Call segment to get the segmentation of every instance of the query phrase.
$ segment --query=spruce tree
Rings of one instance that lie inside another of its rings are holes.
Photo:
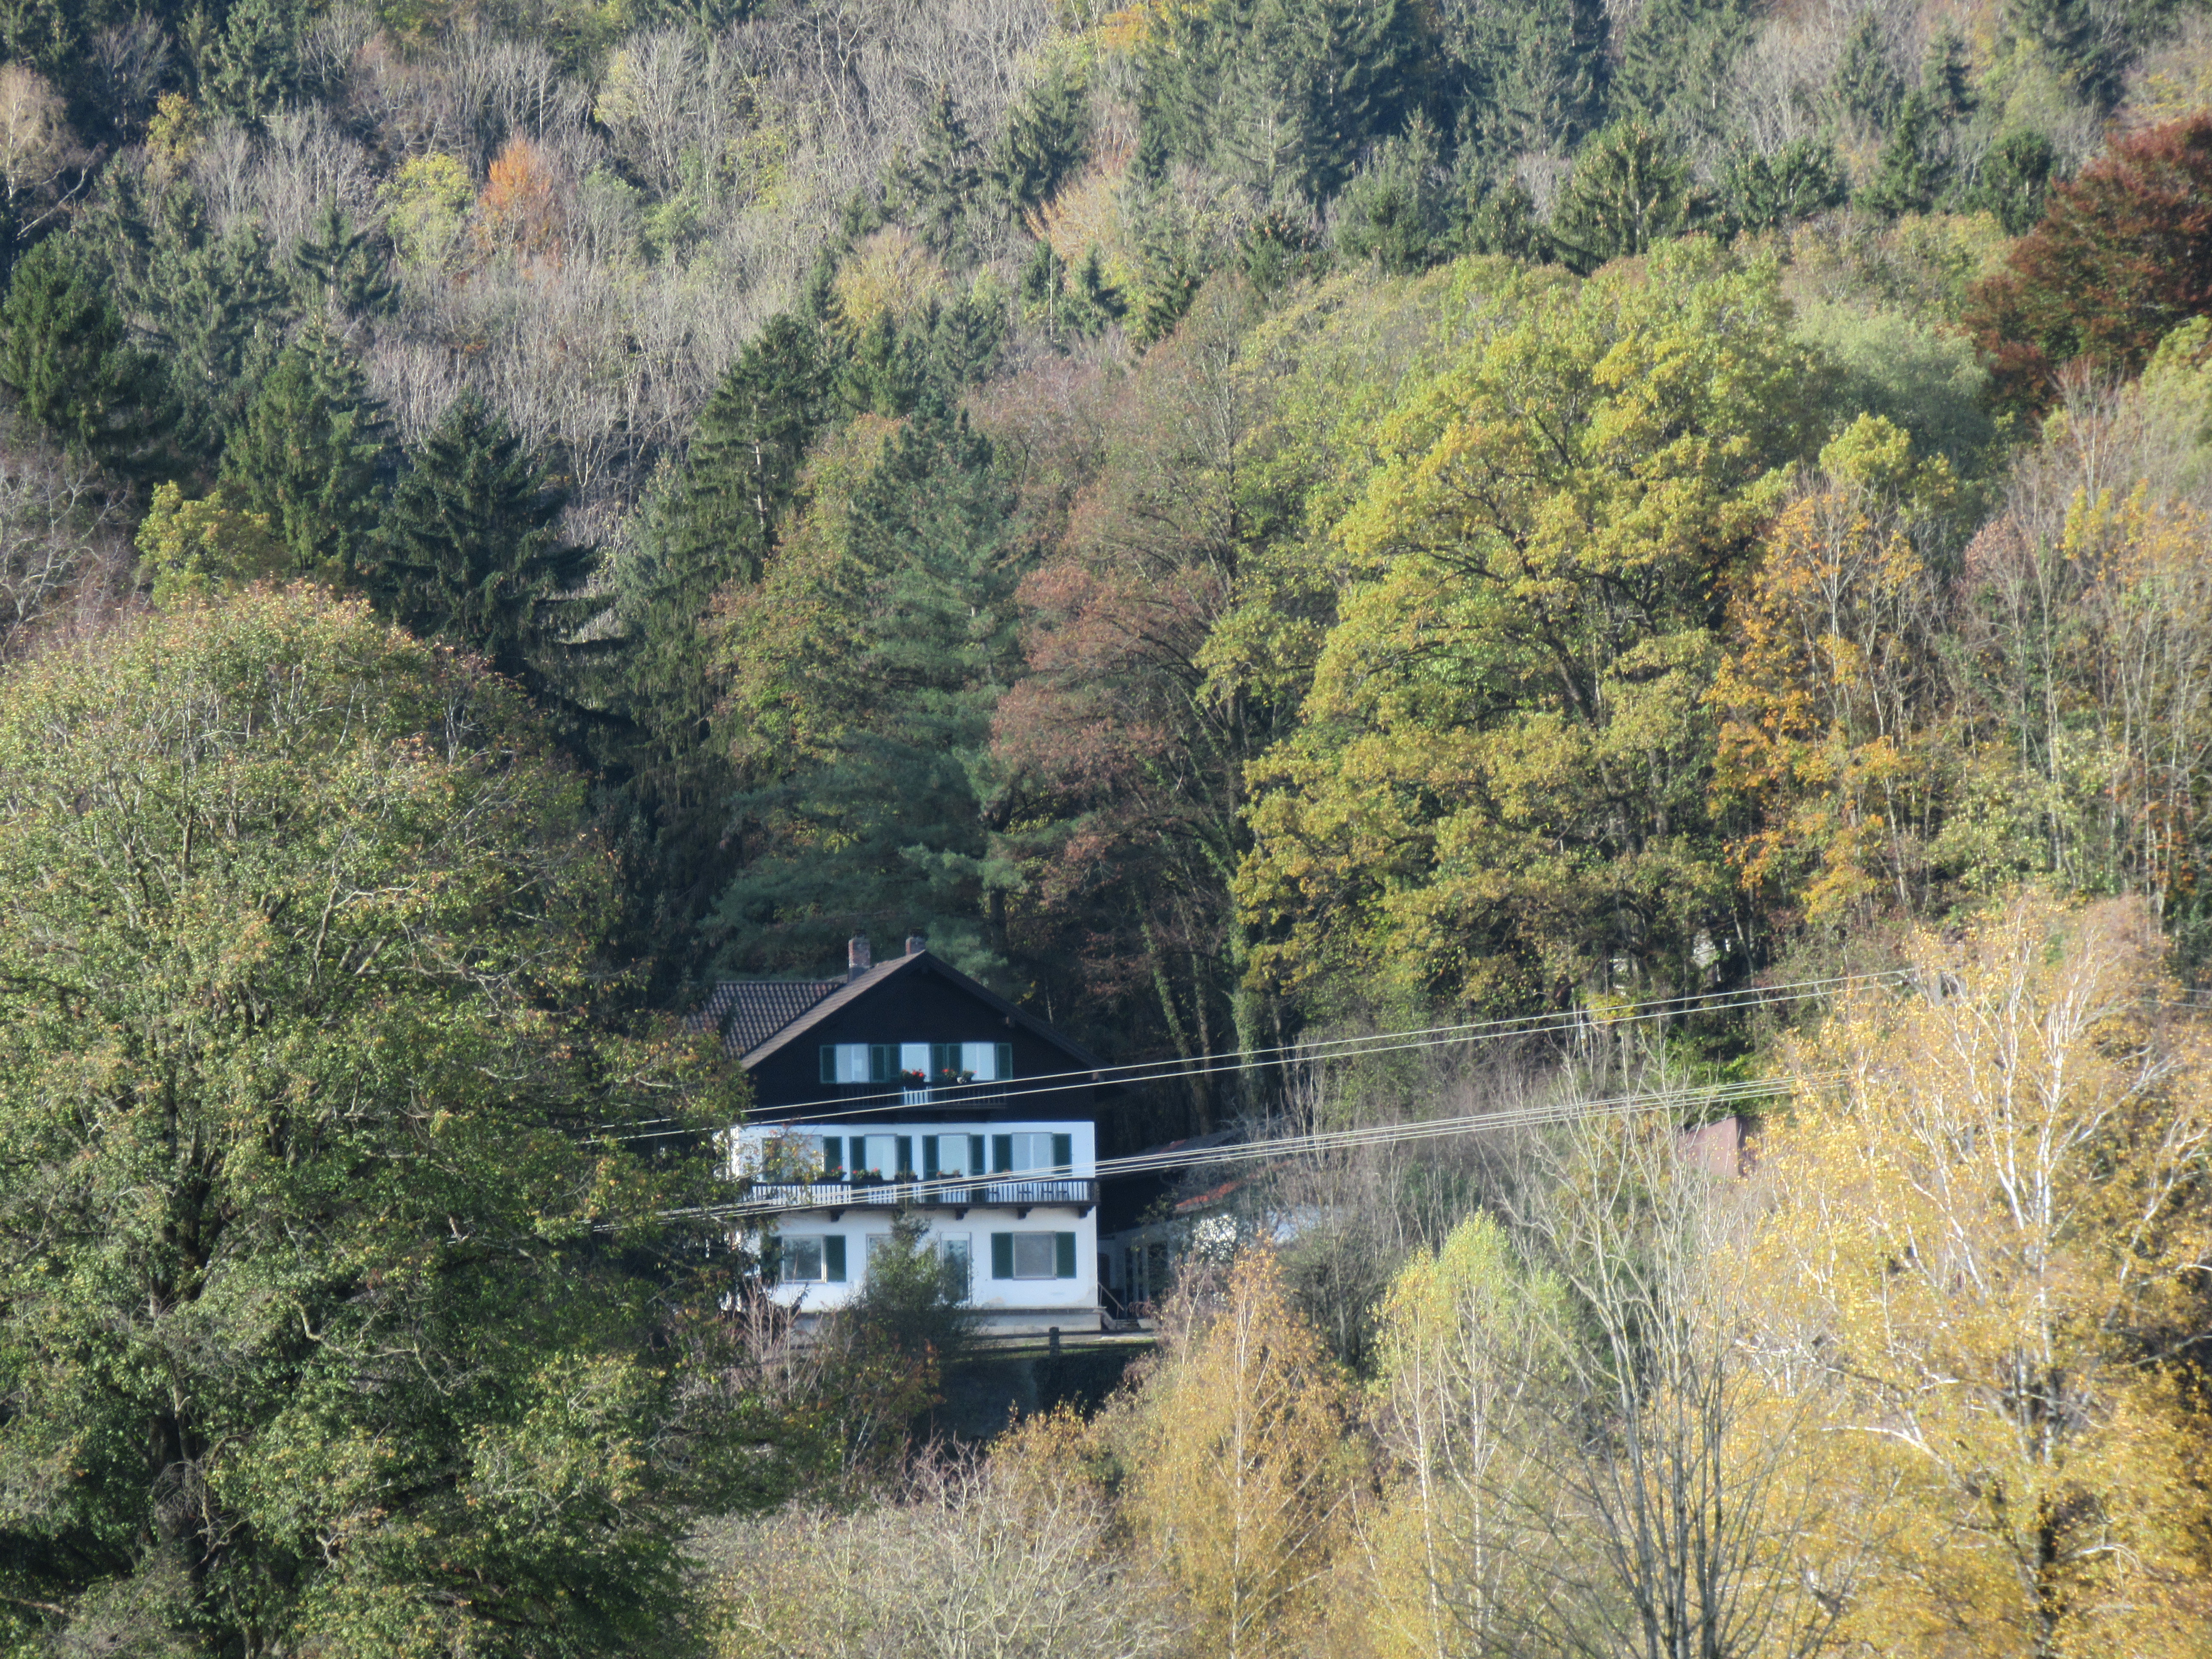
[[[359,365],[319,327],[283,350],[224,453],[223,477],[242,494],[248,509],[265,515],[289,551],[298,571],[341,583],[353,580],[370,550],[378,515],[378,489],[391,453],[386,422]]]
[[[1040,210],[1084,158],[1090,135],[1090,114],[1086,88],[1079,78],[1058,64],[1009,109],[1006,125],[994,149],[989,168],[991,182],[1018,218]]]
[[[1347,185],[1340,200],[1338,240],[1340,251],[1352,258],[1370,258],[1386,273],[1406,274],[1425,269],[1444,256],[1449,181],[1442,166],[1436,129],[1424,118],[1417,115],[1405,135],[1378,145],[1371,161]]]
[[[1502,9],[1490,20],[1482,56],[1480,92],[1467,106],[1476,112],[1474,137],[1485,157],[1498,161],[1531,152],[1566,153],[1601,120],[1607,81],[1606,15],[1601,0],[1536,0],[1535,3]]]
[[[1974,88],[1970,55],[1966,41],[1954,27],[1945,26],[1930,42],[1923,66],[1922,87],[1936,121],[1946,128],[1960,125],[1973,114],[1978,101]]]
[[[396,291],[382,252],[367,229],[355,228],[334,195],[326,202],[314,225],[293,251],[293,284],[303,310],[333,307],[345,314],[383,311],[390,303]]]
[[[1723,125],[1723,100],[1735,59],[1753,35],[1759,15],[1750,0],[1650,0],[1623,39],[1620,60],[1612,79],[1613,108],[1620,114],[1680,131],[1719,131]]]
[[[135,301],[151,325],[155,356],[165,370],[173,438],[187,459],[212,471],[229,433],[240,422],[283,347],[283,333],[293,314],[287,292],[270,267],[268,242],[257,223],[246,221],[222,239],[209,237],[189,192],[177,192],[164,202]]]
[[[417,635],[441,638],[482,653],[500,672],[541,689],[550,679],[549,641],[586,620],[584,604],[559,597],[576,586],[592,562],[591,549],[562,542],[556,528],[566,501],[540,457],[527,451],[504,416],[472,389],[465,389],[410,454],[385,510],[377,540],[374,586],[380,605]]]
[[[1908,90],[1892,62],[1878,12],[1871,9],[1860,14],[1846,37],[1843,52],[1829,86],[1832,98],[1846,116],[1854,118],[1877,131],[1886,131]]]
[[[140,406],[148,378],[144,360],[127,343],[125,322],[99,277],[67,237],[49,237],[17,264],[9,289],[0,342],[0,381],[19,399],[25,413],[46,427],[71,452],[112,464],[132,449],[140,429]]]
[[[1725,171],[1722,188],[1726,220],[1735,230],[1757,232],[1779,228],[1843,205],[1849,198],[1849,179],[1831,143],[1820,139],[1802,137],[1770,158],[1753,152],[1739,156]]]
[[[1969,209],[1992,213],[2008,236],[2024,236],[2041,217],[2056,165],[2056,151],[2050,139],[2041,132],[2025,129],[2006,135],[1982,159],[1975,184],[1966,198]]]
[[[248,125],[255,124],[294,100],[300,89],[301,46],[315,10],[308,0],[230,0],[219,26],[209,21],[205,12],[195,12],[185,31],[187,52],[194,60],[201,96],[210,108],[233,115]]]
[[[898,171],[895,189],[904,213],[927,245],[941,253],[954,253],[964,246],[968,217],[981,183],[981,153],[949,91],[940,88],[931,107],[916,155]]]
[[[833,355],[812,318],[787,314],[773,319],[742,352],[703,409],[683,469],[664,486],[647,514],[637,549],[617,566],[617,607],[622,631],[616,704],[636,730],[624,763],[641,821],[633,880],[652,913],[639,921],[666,950],[680,951],[726,866],[725,803],[731,780],[727,762],[713,744],[710,722],[719,699],[712,635],[714,599],[727,584],[757,580],[800,475],[807,449],[830,415]]]
[[[2014,34],[2036,46],[2066,82],[2100,113],[2115,107],[2124,89],[2128,58],[2124,8],[2100,4],[2098,0],[2009,0],[2004,9],[2006,22]],[[2154,5],[2136,9],[2146,19],[2156,17],[2162,9]]]
[[[1905,99],[1877,160],[1873,175],[1857,196],[1857,204],[1866,210],[1890,218],[1932,211],[1949,183],[1950,170],[1943,146],[1945,131],[1926,93],[1917,89]]]
[[[1618,123],[1591,138],[1561,191],[1548,231],[1560,261],[1584,275],[1613,259],[1641,254],[1660,243],[1696,228],[1709,215],[1711,204],[1694,181],[1690,160],[1668,136],[1638,119]]]
[[[726,889],[715,915],[726,967],[808,969],[852,931],[856,915],[893,915],[972,971],[991,972],[1004,947],[998,901],[1017,879],[999,844],[1008,804],[990,755],[993,712],[1021,664],[1013,592],[1018,573],[1007,555],[1012,494],[988,442],[933,398],[912,416],[851,498],[849,544],[830,583],[844,624],[822,649],[797,648],[778,717],[831,735],[821,751],[736,797],[736,835],[759,853]],[[802,608],[817,594],[793,594]]]

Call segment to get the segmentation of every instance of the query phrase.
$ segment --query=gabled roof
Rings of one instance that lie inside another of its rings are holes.
[[[752,992],[819,992],[818,995],[794,1008],[785,1022],[756,1036],[750,1028],[741,1032],[734,1019],[725,1026],[726,1044],[748,1070],[756,1066],[862,998],[907,975],[927,974],[941,977],[1070,1056],[1070,1070],[1102,1070],[1106,1063],[1046,1024],[924,951],[894,957],[848,981],[807,982],[775,981],[724,981],[716,986],[702,1016],[708,1017],[726,992],[733,1012],[760,1008],[759,1018],[768,1017],[769,1000],[752,1000]]]
[[[842,988],[847,981],[726,981],[716,983],[696,1018],[698,1024],[720,1030],[728,1052],[742,1054],[763,1042],[829,995]]]

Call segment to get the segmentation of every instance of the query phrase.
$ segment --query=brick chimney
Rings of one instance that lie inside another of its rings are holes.
[[[871,944],[866,935],[855,935],[849,939],[848,956],[848,982],[857,980],[870,970],[872,965]]]
[[[916,933],[907,936],[905,942],[905,954],[910,957],[922,952],[926,947],[926,939],[922,934]]]

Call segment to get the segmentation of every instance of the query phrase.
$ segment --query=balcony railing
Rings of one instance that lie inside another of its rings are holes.
[[[820,1097],[857,1104],[875,1104],[887,1108],[930,1107],[941,1108],[968,1106],[994,1109],[1002,1106],[1018,1091],[1033,1094],[1036,1086],[1005,1080],[957,1083],[940,1082],[921,1085],[894,1080],[877,1083],[848,1083],[823,1086]]]
[[[793,1209],[841,1209],[856,1207],[1029,1207],[1048,1206],[1072,1206],[1086,1209],[1097,1204],[1098,1184],[1094,1178],[1059,1176],[1003,1176],[995,1177],[936,1177],[926,1179],[844,1182],[753,1182],[746,1192],[746,1202],[767,1207]]]

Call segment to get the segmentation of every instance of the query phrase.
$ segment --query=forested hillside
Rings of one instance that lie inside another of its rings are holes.
[[[2203,1656],[2212,1626],[2206,980],[2212,952],[2212,13],[2187,0],[0,0],[0,1651],[164,1656]],[[835,974],[848,936],[909,935],[1115,1061],[1220,1060],[1110,1106],[1103,1152],[1212,1128],[1377,1127],[1364,1148],[1245,1166],[1212,1194],[1143,1359],[1111,1393],[1049,1370],[1061,1399],[982,1450],[933,1437],[970,1332],[936,1261],[896,1240],[810,1343],[761,1295],[711,1146],[745,1104],[726,1056],[673,1024],[717,977]],[[1746,1164],[1685,1151],[1686,1086],[1749,1080],[1777,1103]],[[1306,1039],[1419,1028],[1454,1036],[1323,1066]],[[1572,1012],[1558,1042],[1468,1024]],[[1496,1132],[1438,1136],[1424,1120],[1495,1110]]]
[[[1389,1010],[1544,1008],[1583,994],[1731,982],[1878,919],[1931,917],[2023,875],[2150,896],[2177,939],[2197,939],[2204,635],[2197,581],[2208,249],[2212,22],[2183,4],[2065,0],[1961,7],[1279,0],[1091,9],[1034,0],[385,6],[258,0],[190,9],[46,2],[5,15],[9,644],[18,653],[58,618],[280,574],[313,575],[520,678],[582,768],[623,861],[630,946],[672,1006],[714,973],[818,972],[850,933],[910,931],[1118,1057],[1214,1054]]]

